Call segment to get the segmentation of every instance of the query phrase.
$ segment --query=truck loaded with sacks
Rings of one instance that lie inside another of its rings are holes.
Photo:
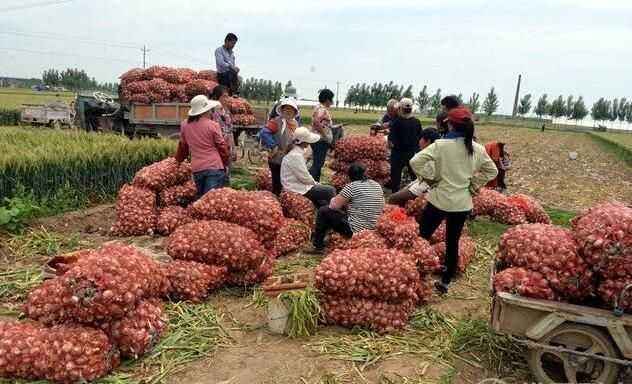
[[[201,94],[208,96],[218,84],[216,71],[208,70],[197,71],[187,68],[172,68],[160,66],[153,66],[146,69],[134,68],[120,75],[119,100],[124,113],[124,118],[129,124],[130,129],[134,135],[173,136],[178,134],[180,124],[186,117],[190,107],[189,103],[192,98]],[[252,106],[244,98],[232,97],[228,108],[231,114],[232,122],[237,129],[257,129],[258,119]],[[260,111],[259,119],[267,115],[267,111]]]

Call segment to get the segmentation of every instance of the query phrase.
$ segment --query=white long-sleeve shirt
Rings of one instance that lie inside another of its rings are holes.
[[[303,195],[309,191],[317,183],[309,173],[304,155],[305,155],[305,150],[299,146],[295,146],[288,154],[283,157],[281,168],[281,181],[282,185],[285,190],[297,193]]]
[[[235,68],[235,57],[233,52],[228,50],[222,45],[218,48],[215,51],[216,69],[218,73],[224,73],[230,70]]]

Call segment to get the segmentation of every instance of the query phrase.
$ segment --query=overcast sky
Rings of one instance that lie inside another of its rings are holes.
[[[0,76],[39,77],[45,68],[81,67],[100,81],[114,81],[125,70],[142,64],[141,46],[148,45],[148,64],[200,68],[214,67],[209,53],[222,43],[226,32],[235,32],[240,39],[236,49],[237,61],[243,75],[282,81],[293,80],[301,97],[313,97],[316,90],[324,86],[335,89],[338,80],[342,95],[353,82],[393,82],[413,85],[415,94],[426,84],[432,89],[441,88],[444,93],[463,93],[466,99],[474,91],[484,94],[494,85],[500,95],[501,111],[510,113],[517,74],[523,73],[523,93],[556,95],[583,95],[589,105],[598,97],[632,97],[632,0],[497,0],[493,1],[375,0],[233,0],[227,1],[181,0],[68,0],[64,1],[22,0],[1,0],[0,5]]]

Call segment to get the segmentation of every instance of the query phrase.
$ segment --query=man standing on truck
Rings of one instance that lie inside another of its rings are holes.
[[[237,36],[232,33],[227,33],[224,44],[215,50],[216,67],[219,84],[226,86],[230,91],[232,95],[238,93],[239,81],[238,74],[240,70],[235,64],[235,56],[233,50],[238,40]]]

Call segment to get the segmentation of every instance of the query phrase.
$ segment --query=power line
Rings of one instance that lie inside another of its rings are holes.
[[[54,1],[43,1],[41,2],[22,5],[0,8],[0,12],[7,12],[19,10],[29,9],[42,7],[67,3],[74,1],[75,0],[56,0]]]
[[[58,52],[50,51],[43,51],[24,49],[20,48],[0,47],[0,50],[4,50],[27,53],[57,56],[73,57],[86,58],[107,61],[116,62],[120,62],[128,64],[132,63],[137,64],[137,61],[129,60],[118,59],[103,57],[82,55],[76,54]]]
[[[3,34],[30,38],[41,39],[46,39],[62,41],[72,41],[85,44],[106,46],[109,47],[129,49],[137,49],[139,45],[135,45],[131,43],[115,43],[98,40],[84,39],[69,37],[57,34],[43,33],[34,32],[30,33],[17,31],[0,31],[0,34]]]

